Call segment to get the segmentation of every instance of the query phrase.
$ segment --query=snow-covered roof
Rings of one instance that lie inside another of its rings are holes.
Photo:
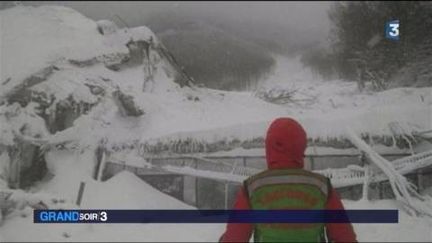
[[[350,127],[359,134],[381,137],[392,137],[395,132],[391,125],[397,126],[399,131],[409,135],[416,131],[432,129],[432,88],[397,88],[377,93],[363,94],[354,92],[356,88],[354,83],[338,82],[316,83],[317,90],[308,91],[310,93],[317,92],[317,99],[314,104],[306,108],[291,106],[285,107],[279,106],[279,111],[272,111],[276,106],[270,106],[266,109],[262,104],[254,103],[250,97],[244,97],[240,100],[240,95],[233,92],[225,95],[224,100],[225,104],[223,112],[219,111],[217,107],[209,106],[209,110],[215,113],[220,112],[216,120],[208,119],[207,128],[202,129],[195,123],[195,129],[191,131],[186,130],[175,132],[149,140],[143,137],[143,141],[153,142],[183,140],[190,138],[200,141],[205,141],[209,143],[237,139],[242,141],[257,138],[263,138],[271,121],[280,116],[289,116],[299,121],[305,129],[309,138],[325,141],[329,139],[346,139],[346,128]],[[260,119],[254,117],[248,118],[246,114],[247,109],[255,109],[255,113]],[[233,121],[237,119],[237,124],[222,123],[229,118]],[[334,107],[327,99],[331,97],[338,106]],[[219,127],[210,127],[215,122],[221,123]],[[240,103],[245,103],[245,109],[234,110],[241,108]],[[309,88],[303,88],[305,93]],[[315,84],[311,81],[310,85]]]

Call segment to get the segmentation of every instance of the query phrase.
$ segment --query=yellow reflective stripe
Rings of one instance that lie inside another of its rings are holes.
[[[282,176],[270,176],[254,180],[247,185],[249,195],[253,195],[251,193],[260,187],[269,185],[280,184],[307,184],[315,186],[320,189],[320,190],[323,194],[327,196],[328,192],[328,187],[327,183],[323,182],[323,181],[313,177],[308,176],[296,175],[286,175]]]

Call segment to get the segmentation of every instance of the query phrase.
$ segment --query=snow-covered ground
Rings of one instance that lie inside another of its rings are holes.
[[[105,85],[119,86],[121,90],[134,97],[136,103],[144,110],[145,114],[139,117],[125,117],[120,115],[112,99],[106,97],[87,115],[83,115],[74,122],[74,126],[55,134],[40,133],[52,143],[76,139],[81,145],[94,144],[104,138],[113,144],[132,140],[173,139],[180,137],[191,137],[208,141],[215,141],[225,138],[247,139],[263,136],[270,121],[277,117],[288,116],[297,118],[304,126],[310,137],[344,137],[346,125],[358,132],[366,132],[377,135],[391,134],[388,124],[395,121],[402,127],[411,131],[432,129],[432,88],[399,88],[378,93],[368,92],[359,93],[355,84],[338,80],[324,82],[315,78],[308,70],[303,69],[297,60],[278,57],[278,64],[273,75],[258,88],[262,89],[297,90],[294,97],[300,104],[275,105],[264,101],[251,92],[232,92],[192,87],[180,88],[171,78],[161,72],[156,74],[154,89],[150,92],[143,92],[143,66],[130,67],[119,71],[110,70],[101,63],[83,67],[75,67],[64,59],[84,60],[128,53],[125,43],[128,37],[145,38],[154,35],[145,27],[127,33],[122,30],[107,36],[99,35],[95,22],[70,9],[62,7],[17,7],[1,11],[1,89],[0,98],[27,77],[50,65],[55,65],[59,69],[45,81],[31,88],[35,91],[45,91],[56,94],[59,100],[73,94],[77,100],[92,102],[97,101],[81,83],[99,79],[112,80]],[[74,152],[50,152],[45,154],[49,171],[55,175],[52,179],[40,183],[30,190],[31,195],[62,198],[67,202],[60,207],[72,207],[80,181],[86,181],[86,189],[81,208],[164,209],[190,209],[191,207],[156,190],[132,174],[123,171],[104,183],[91,180],[92,164],[94,153],[84,149],[84,153],[78,150]],[[217,241],[225,225],[215,224],[79,225],[56,225],[32,224],[32,210],[28,207],[7,215],[0,227],[0,239],[7,241]],[[432,241],[430,220],[410,217],[401,211],[400,223],[391,225],[354,225],[360,241]],[[372,202],[357,202],[345,201],[347,208],[358,208],[369,209],[398,207],[393,200]],[[9,121],[0,120],[2,135],[7,130],[18,130],[19,126]],[[242,154],[244,150],[236,150],[226,154]],[[257,154],[263,154],[263,150],[255,150]],[[34,121],[38,126],[44,122]]]
[[[431,219],[414,218],[408,215],[403,210],[399,210],[399,224],[353,224],[359,242],[430,242],[432,239],[432,233],[430,230],[432,223]],[[344,201],[345,207],[349,209],[400,209],[396,204],[394,200],[380,200],[378,201]]]
[[[5,242],[20,242],[37,241],[41,242],[80,241],[88,242],[92,241],[105,242],[144,241],[153,242],[157,241],[172,242],[176,241],[189,242],[195,241],[202,242],[209,242],[217,240],[223,229],[223,225],[211,224],[206,225],[190,224],[108,224],[104,225],[98,224],[87,225],[63,224],[33,224],[33,210],[28,207],[23,210],[9,215],[4,224],[0,228],[0,234]],[[104,183],[87,180],[85,193],[81,208],[89,209],[93,208],[120,209],[191,209],[193,208],[153,188],[134,175],[128,172],[122,172]],[[68,183],[59,183],[64,185],[63,192],[78,192],[74,186],[79,186],[68,181]],[[44,191],[54,191],[53,187],[59,188],[58,181],[53,181],[50,185],[44,186]],[[68,171],[76,176],[79,170],[72,171]],[[60,192],[55,195],[62,195]],[[61,176],[66,175],[62,172]]]
[[[88,166],[90,164],[92,154],[76,154],[68,152],[57,151],[48,153],[46,157],[50,170],[55,173],[55,177],[46,182],[42,182],[33,189],[36,195],[54,196],[72,203],[76,198],[80,181],[86,182],[84,195],[81,205],[82,209],[98,209],[102,208],[109,209],[192,209],[194,208],[155,189],[130,172],[122,172],[105,182],[98,182],[93,180]],[[103,225],[94,224],[90,225],[58,224],[46,225],[33,223],[33,211],[29,206],[22,210],[16,211],[5,218],[4,224],[0,226],[0,235],[5,242],[14,241],[20,242],[31,241],[47,242],[54,241],[100,241],[147,241],[151,242],[160,241],[170,242],[175,241],[189,242],[194,241],[215,241],[225,226],[216,224],[201,225],[193,224],[186,224],[182,225],[174,224],[109,224]],[[66,203],[52,208],[77,208],[77,206],[70,203]]]
[[[105,182],[98,182],[91,179],[88,163],[91,158],[92,154],[78,154],[58,151],[47,153],[47,160],[50,170],[56,173],[55,177],[49,181],[40,183],[34,190],[36,194],[53,195],[71,201],[75,200],[80,180],[86,182],[86,187],[81,207],[85,209],[97,208],[116,209],[192,209],[194,208],[153,188],[130,172],[122,172]],[[28,207],[8,215],[0,229],[0,235],[3,241],[13,241],[17,242],[32,241],[55,242],[64,241],[141,241],[155,242],[159,241],[168,242],[216,242],[224,230],[225,224],[48,224],[33,224],[33,211]],[[364,242],[428,242],[432,240],[432,233],[430,229],[432,225],[432,219],[416,218],[407,215],[404,210],[400,210],[399,224],[353,224],[359,241]],[[400,209],[399,205],[393,200],[365,201],[353,201],[345,200],[344,204],[347,209]],[[64,204],[58,208],[67,208],[69,204]],[[69,208],[77,208],[71,204]]]
[[[19,242],[30,241],[41,241],[45,242],[58,241],[141,241],[155,242],[159,241],[168,242],[216,242],[224,230],[225,225],[221,224],[90,224],[33,224],[32,210],[28,207],[7,217],[11,218],[0,227],[0,234],[4,241],[15,241]],[[144,209],[192,209],[192,207],[181,202],[156,190],[129,172],[122,172],[104,183],[87,181],[86,194],[83,201],[82,208]],[[431,228],[432,224],[431,219],[413,218],[400,211],[399,224],[354,224],[354,228],[360,242],[430,242],[432,238]],[[382,200],[380,201],[343,201],[347,209],[394,209],[398,208],[393,200]]]

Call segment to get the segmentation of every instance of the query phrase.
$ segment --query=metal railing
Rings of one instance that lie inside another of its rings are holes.
[[[173,173],[182,174],[218,180],[228,180],[234,182],[240,182],[248,177],[261,171],[261,169],[245,166],[247,159],[264,160],[265,156],[208,156],[204,157],[192,156],[168,156],[164,157],[158,156],[144,158],[154,166],[153,173]],[[355,168],[346,168],[314,170],[313,171],[323,175],[331,179],[334,187],[341,187],[355,185],[363,183],[365,172]],[[392,162],[396,170],[404,174],[432,165],[432,151],[428,151],[422,153],[394,160]],[[335,157],[348,157],[359,158],[360,154],[332,154],[308,155],[309,160],[313,163],[314,158]],[[387,179],[382,172],[371,166],[373,181],[382,181]],[[125,169],[135,173],[140,169],[125,165]],[[408,154],[398,153],[390,153],[381,155],[385,156],[402,156]],[[243,165],[239,165],[241,162],[228,163],[223,161],[224,159],[241,160]],[[149,170],[148,174],[152,173]]]

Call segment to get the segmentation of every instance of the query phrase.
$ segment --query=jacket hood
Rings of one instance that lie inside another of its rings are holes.
[[[303,168],[304,164],[304,154],[307,144],[307,138],[306,133],[301,125],[293,119],[289,118],[278,118],[272,122],[269,128],[268,128],[265,142],[267,165],[269,169],[298,168]]]

